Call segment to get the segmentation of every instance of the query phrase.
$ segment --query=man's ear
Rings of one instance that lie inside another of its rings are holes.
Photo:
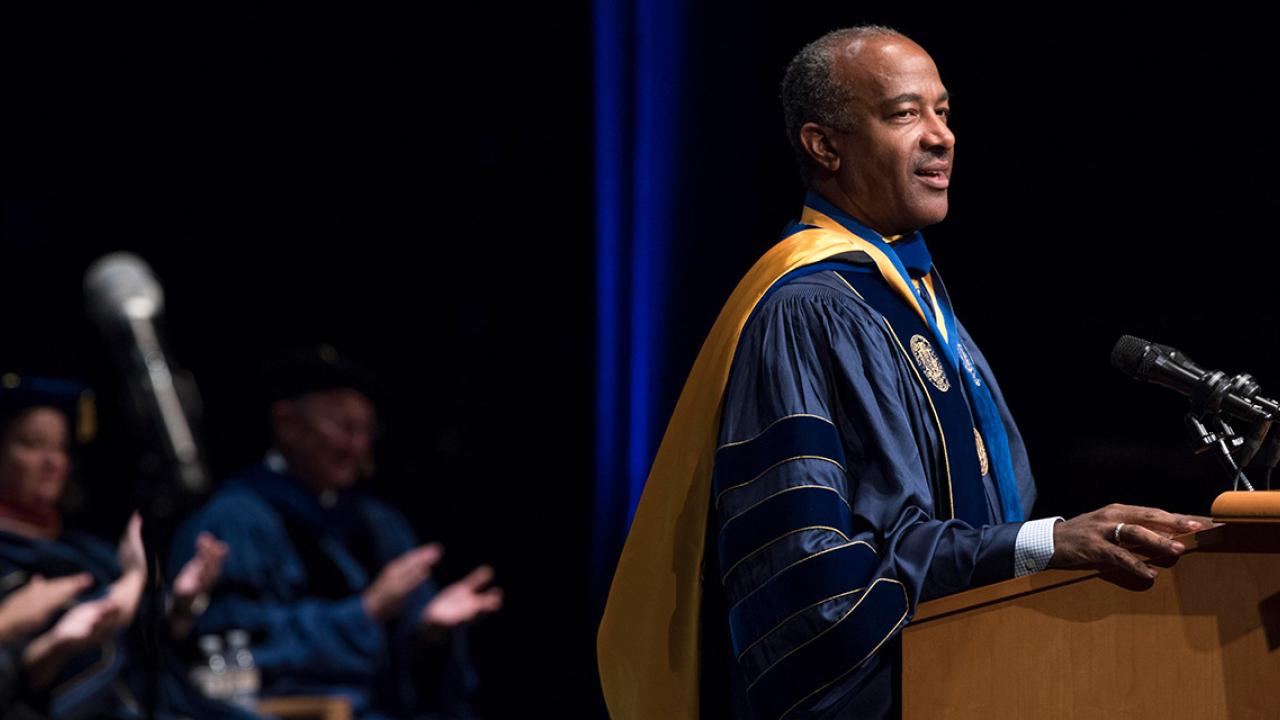
[[[810,157],[817,166],[830,172],[836,172],[840,166],[840,158],[835,145],[834,131],[830,128],[809,121],[800,128],[800,137],[801,143]]]

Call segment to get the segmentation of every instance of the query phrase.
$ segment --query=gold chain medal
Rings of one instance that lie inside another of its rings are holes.
[[[939,359],[928,340],[919,334],[911,336],[909,343],[912,354],[922,373],[939,391],[944,392],[948,391],[950,386],[942,365]]]

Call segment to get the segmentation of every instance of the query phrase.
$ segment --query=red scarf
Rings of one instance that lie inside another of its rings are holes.
[[[43,538],[52,539],[60,535],[62,527],[62,522],[60,514],[56,509],[38,510],[22,508],[0,501],[0,521],[7,520],[31,528],[31,533]]]

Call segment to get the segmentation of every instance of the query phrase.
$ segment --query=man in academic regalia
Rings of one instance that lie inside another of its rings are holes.
[[[199,531],[211,531],[228,544],[231,554],[195,631],[200,634],[240,628],[251,632],[253,658],[263,677],[263,695],[341,695],[350,699],[358,717],[472,717],[476,679],[467,651],[463,625],[501,607],[501,590],[489,587],[493,571],[484,565],[454,584],[439,588],[428,578],[442,551],[437,543],[419,546],[400,512],[353,487],[370,465],[377,419],[374,382],[362,371],[325,347],[287,357],[272,365],[270,417],[274,444],[262,463],[237,474],[177,533],[173,565],[184,560],[182,550]]]
[[[891,29],[869,26],[832,32],[804,48],[789,65],[782,88],[787,128],[809,188],[801,218],[746,276],[725,306],[692,371],[656,458],[618,567],[599,635],[601,680],[612,717],[854,718],[891,716],[898,710],[893,666],[898,634],[919,601],[1050,567],[1115,566],[1149,582],[1156,572],[1133,553],[1175,557],[1184,549],[1170,537],[1199,527],[1198,521],[1148,508],[1112,506],[1078,517],[1027,521],[1036,491],[1020,434],[988,363],[956,316],[919,230],[945,218],[956,138],[948,126],[950,99],[931,57],[917,44]]]

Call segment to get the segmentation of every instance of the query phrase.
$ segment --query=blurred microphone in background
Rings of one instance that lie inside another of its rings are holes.
[[[88,314],[104,335],[127,384],[133,435],[139,442],[142,474],[150,487],[142,495],[150,505],[147,517],[167,518],[173,515],[179,495],[204,495],[209,489],[209,478],[196,434],[201,408],[195,382],[168,359],[159,325],[164,303],[163,289],[146,263],[138,256],[125,252],[115,252],[96,260],[85,273],[84,289]]]

